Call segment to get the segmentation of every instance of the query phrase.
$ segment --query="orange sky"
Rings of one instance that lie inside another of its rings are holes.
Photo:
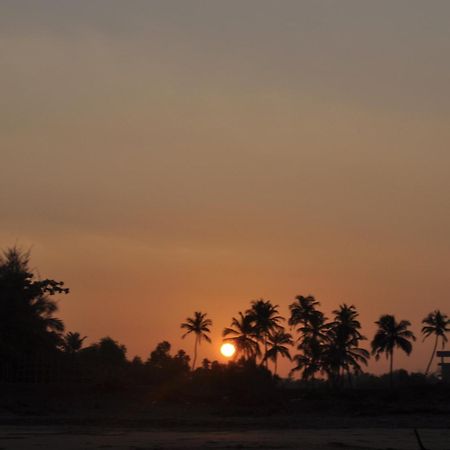
[[[450,4],[445,1],[267,1],[115,1],[80,2],[43,0],[37,4],[31,1],[4,1],[0,6],[1,103],[0,138],[2,173],[0,180],[0,245],[32,246],[33,262],[43,275],[65,280],[73,292],[61,302],[61,314],[69,329],[88,335],[91,342],[107,334],[126,344],[130,355],[147,355],[162,338],[191,351],[192,341],[181,342],[179,324],[195,310],[207,311],[214,322],[214,346],[202,346],[202,355],[217,358],[221,331],[238,311],[247,309],[250,300],[262,297],[279,304],[284,315],[296,294],[315,294],[327,315],[342,301],[358,306],[366,335],[373,335],[373,321],[386,312],[412,321],[416,332],[423,317],[436,307],[449,312],[450,222],[450,127],[450,59]],[[418,343],[411,358],[398,358],[398,363],[409,369],[423,369],[432,343]],[[384,361],[370,367],[380,372],[387,368]]]

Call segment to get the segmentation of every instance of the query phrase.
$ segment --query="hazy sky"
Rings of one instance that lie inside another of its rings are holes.
[[[136,353],[145,357],[163,338],[191,352],[193,341],[181,342],[179,324],[195,310],[206,311],[214,321],[214,345],[202,347],[200,357],[219,358],[220,333],[238,311],[247,309],[250,300],[262,297],[279,304],[283,315],[297,294],[315,294],[328,315],[340,302],[354,303],[360,310],[365,334],[373,336],[373,322],[381,313],[393,313],[400,319],[410,319],[418,333],[421,319],[436,307],[450,313],[450,58],[450,2],[414,0],[205,1],[140,1],[4,0],[0,2],[0,206],[0,245],[32,246],[32,262],[43,275],[64,280],[73,292],[59,303],[68,329],[88,335],[91,342],[107,334],[128,346],[130,358]],[[407,369],[424,369],[431,345],[418,343],[412,357],[396,359]],[[388,368],[384,360],[370,368],[381,372]]]

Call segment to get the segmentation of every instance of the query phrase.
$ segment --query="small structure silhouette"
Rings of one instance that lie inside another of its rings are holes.
[[[450,351],[438,351],[437,350],[436,355],[441,358],[441,363],[440,361],[439,365],[441,368],[441,372],[442,380],[448,382],[450,382],[450,362],[445,362],[444,358],[450,358]]]

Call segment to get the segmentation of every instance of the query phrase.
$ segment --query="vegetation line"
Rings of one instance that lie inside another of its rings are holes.
[[[29,254],[15,247],[5,250],[0,260],[0,299],[3,313],[0,317],[0,379],[8,381],[39,381],[46,372],[48,378],[58,378],[57,374],[69,371],[72,380],[93,379],[103,373],[116,376],[127,369],[140,381],[167,378],[168,373],[190,373],[222,366],[217,361],[213,362],[203,359],[201,367],[196,366],[202,341],[211,342],[210,334],[213,323],[205,312],[197,311],[182,324],[183,338],[189,335],[194,337],[192,365],[188,355],[181,349],[173,357],[169,354],[171,346],[167,341],[160,342],[145,363],[138,357],[128,362],[125,347],[108,336],[98,342],[83,348],[86,337],[77,332],[65,332],[64,322],[55,316],[58,308],[55,296],[69,293],[63,282],[47,279],[38,279],[29,267]],[[371,354],[378,360],[383,354],[389,361],[390,388],[394,386],[395,351],[411,354],[416,337],[410,329],[411,323],[407,320],[397,320],[394,315],[384,314],[376,322],[377,330],[370,344],[371,353],[363,345],[367,338],[362,335],[358,312],[356,306],[343,303],[333,313],[329,320],[320,309],[320,303],[312,296],[299,295],[289,306],[290,316],[286,319],[279,314],[279,306],[266,299],[253,300],[248,309],[232,317],[230,326],[223,330],[223,340],[233,345],[236,351],[230,364],[258,368],[277,378],[278,359],[285,358],[293,362],[290,376],[299,373],[301,381],[314,383],[317,379],[324,380],[333,388],[353,387],[356,379],[363,373]],[[444,349],[450,327],[450,322],[446,314],[436,309],[423,318],[422,339],[434,337],[433,351],[424,373],[428,376],[439,342]]]

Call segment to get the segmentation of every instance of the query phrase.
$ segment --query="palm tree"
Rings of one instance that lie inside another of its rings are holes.
[[[390,360],[390,386],[393,387],[393,358],[395,346],[399,348],[409,355],[412,350],[412,341],[416,340],[414,334],[407,328],[412,324],[406,320],[397,321],[393,315],[382,315],[379,320],[374,323],[379,326],[371,343],[372,351],[377,361],[379,359],[381,354],[385,353],[387,358]]]
[[[358,340],[362,340],[366,339],[360,334],[361,325],[358,319],[359,314],[356,309],[354,305],[349,306],[345,303],[341,305],[340,304],[339,309],[333,311],[334,316],[334,320],[331,324],[331,327],[337,329],[341,334],[345,335],[350,336]]]
[[[303,321],[301,325],[297,330],[300,335],[297,348],[301,353],[293,357],[297,364],[291,372],[302,370],[302,380],[314,379],[315,374],[324,370],[326,366],[324,363],[325,351],[327,347],[328,337],[327,333],[329,325],[326,322],[326,318],[322,312],[315,310],[314,314],[310,314],[307,319]]]
[[[192,370],[194,369],[197,357],[197,348],[201,341],[205,340],[211,344],[211,338],[207,335],[211,332],[209,327],[213,324],[211,320],[206,318],[206,313],[194,312],[194,317],[192,318],[188,317],[185,322],[181,324],[181,328],[187,330],[185,334],[181,338],[185,338],[188,334],[193,333],[195,334],[194,355],[192,366]]]
[[[285,357],[292,360],[289,350],[287,346],[291,346],[293,343],[292,334],[286,333],[284,329],[280,329],[269,335],[268,340],[268,349],[265,356],[266,360],[271,359],[274,363],[274,375],[278,374],[277,373],[277,364],[278,356]]]
[[[351,382],[351,369],[356,373],[362,372],[362,364],[367,366],[367,361],[370,355],[368,351],[359,347],[359,342],[366,339],[360,332],[361,325],[357,318],[359,315],[354,305],[349,306],[343,303],[338,310],[333,311],[335,316],[334,321],[329,324],[327,335],[328,335],[328,342],[326,346],[324,362],[326,366],[329,377],[334,381],[340,383],[343,373],[347,373],[350,384]]]
[[[254,325],[253,324],[253,317],[247,314],[245,315],[240,311],[238,318],[233,317],[232,320],[231,327],[228,327],[223,330],[224,341],[232,342],[235,346],[237,355],[239,354],[243,355],[246,360],[255,360],[260,354],[260,350]]]
[[[433,351],[425,372],[425,375],[427,375],[430,369],[437,347],[440,338],[442,343],[442,348],[444,348],[445,344],[448,340],[446,333],[450,331],[450,321],[445,314],[442,314],[439,310],[435,310],[435,311],[428,314],[422,321],[424,325],[422,329],[423,340],[434,334],[435,338]]]
[[[63,347],[64,351],[70,354],[74,354],[78,352],[82,348],[83,342],[87,337],[88,336],[81,337],[80,333],[76,332],[68,332],[64,337]]]
[[[303,323],[307,323],[308,319],[317,312],[317,308],[320,304],[313,296],[309,296],[305,297],[300,295],[296,297],[296,301],[292,303],[289,307],[291,313],[291,317],[289,319],[289,325],[294,326]]]
[[[313,379],[316,373],[323,370],[323,359],[325,347],[328,338],[327,335],[328,325],[326,322],[326,318],[322,312],[316,308],[321,304],[312,296],[306,297],[299,295],[293,303],[289,307],[291,314],[289,321],[290,326],[299,326],[296,331],[300,334],[297,349],[302,352],[294,357],[296,365],[291,372],[302,371],[302,380]]]
[[[270,334],[283,328],[279,324],[279,322],[284,319],[278,313],[278,305],[274,305],[269,301],[259,299],[251,302],[251,308],[246,311],[246,314],[252,318],[255,330],[259,340],[262,342],[264,350],[264,354],[261,360],[261,365],[265,362],[267,367],[267,342]]]

